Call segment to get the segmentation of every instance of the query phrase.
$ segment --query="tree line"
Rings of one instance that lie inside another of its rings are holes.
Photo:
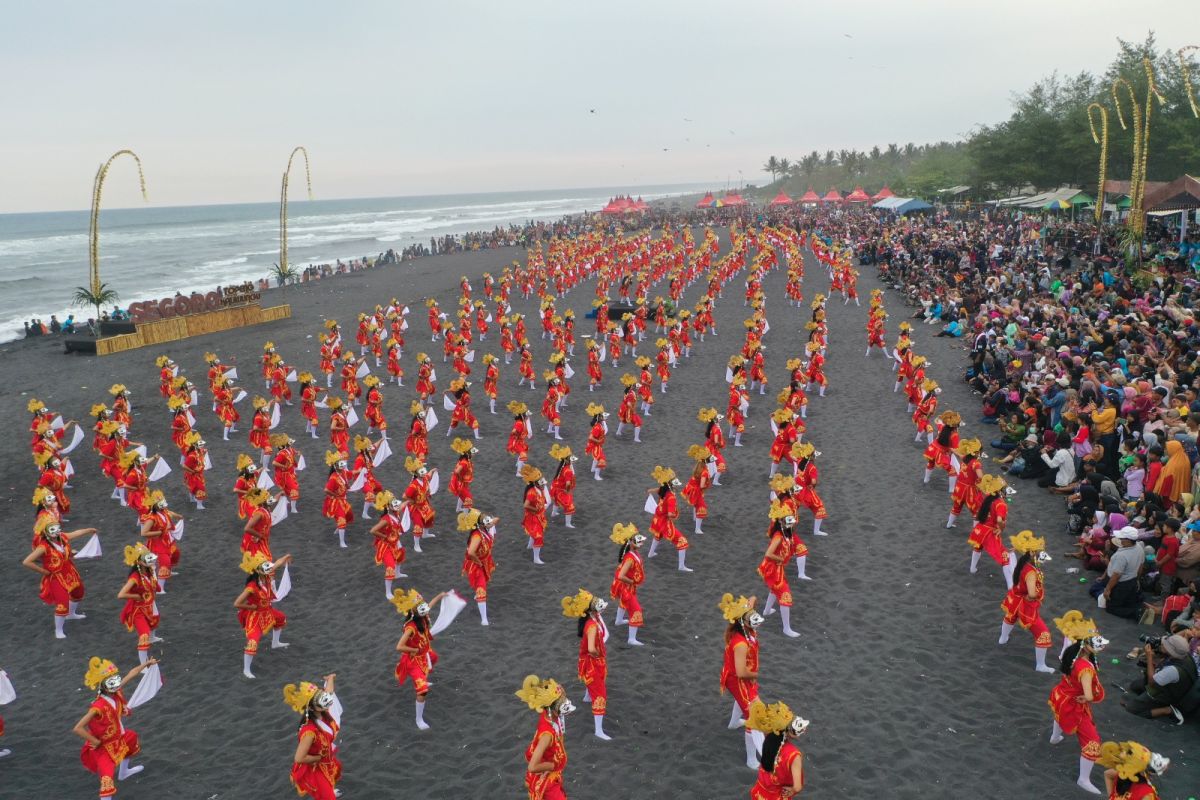
[[[1153,64],[1161,101],[1154,100],[1146,178],[1151,181],[1171,180],[1200,168],[1200,123],[1189,103],[1183,67],[1176,52],[1161,50],[1151,32],[1141,44],[1118,40],[1118,53],[1103,73],[1083,71],[1070,76],[1053,73],[1014,97],[1012,114],[1001,123],[977,125],[963,140],[932,143],[876,146],[869,151],[849,150],[813,151],[798,158],[769,157],[761,169],[772,176],[771,192],[783,189],[796,198],[811,185],[821,194],[834,186],[844,192],[860,184],[873,193],[886,184],[898,194],[930,197],[951,186],[970,185],[973,198],[1004,197],[1029,186],[1042,191],[1070,185],[1095,194],[1098,185],[1100,146],[1093,141],[1086,108],[1095,101],[1108,110],[1108,180],[1128,180],[1132,162],[1133,125],[1127,90],[1120,90],[1121,111],[1128,129],[1122,130],[1113,98],[1113,82],[1122,77],[1133,85],[1139,105],[1146,101],[1145,57]],[[1200,68],[1192,57],[1187,58],[1194,90],[1200,85]]]

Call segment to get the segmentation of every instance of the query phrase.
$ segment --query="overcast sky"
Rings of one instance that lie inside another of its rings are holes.
[[[314,192],[320,198],[689,182],[757,181],[767,155],[796,157],[810,151],[950,139],[1008,115],[1010,95],[1052,71],[1102,70],[1115,54],[1117,37],[1140,41],[1151,28],[1169,48],[1200,42],[1195,0],[976,3],[959,0],[808,2],[797,0],[479,0],[475,2],[380,0],[221,0],[128,3],[19,3],[6,9],[0,63],[5,85],[0,142],[0,212],[86,208],[95,167],[114,150],[131,146],[143,159],[152,205],[272,201],[290,147],[304,143],[312,156]],[[108,182],[106,207],[139,204],[131,165],[123,165]]]

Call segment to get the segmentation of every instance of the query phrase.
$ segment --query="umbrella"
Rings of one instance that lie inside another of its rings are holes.
[[[1050,201],[1043,206],[1043,209],[1054,210],[1062,210],[1071,208],[1073,206],[1069,201],[1061,199],[1055,199]]]

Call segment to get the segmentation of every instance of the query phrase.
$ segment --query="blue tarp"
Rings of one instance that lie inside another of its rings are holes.
[[[888,197],[876,203],[871,207],[899,214],[904,214],[916,211],[926,210],[933,207],[919,198]]]

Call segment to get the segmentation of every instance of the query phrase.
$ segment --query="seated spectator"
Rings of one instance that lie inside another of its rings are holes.
[[[1191,692],[1200,671],[1200,656],[1193,644],[1194,638],[1180,634],[1163,637],[1159,645],[1162,651],[1159,655],[1153,644],[1146,644],[1143,649],[1145,664],[1145,676],[1134,682],[1122,704],[1130,713],[1147,718],[1173,717],[1175,724],[1182,725],[1186,716],[1200,710],[1200,693]]]
[[[1106,571],[1106,579],[1102,591],[1104,607],[1108,614],[1129,619],[1137,619],[1142,613],[1142,597],[1138,579],[1144,562],[1144,554],[1138,543],[1139,531],[1131,525],[1114,531],[1113,536],[1117,549],[1111,554]]]

